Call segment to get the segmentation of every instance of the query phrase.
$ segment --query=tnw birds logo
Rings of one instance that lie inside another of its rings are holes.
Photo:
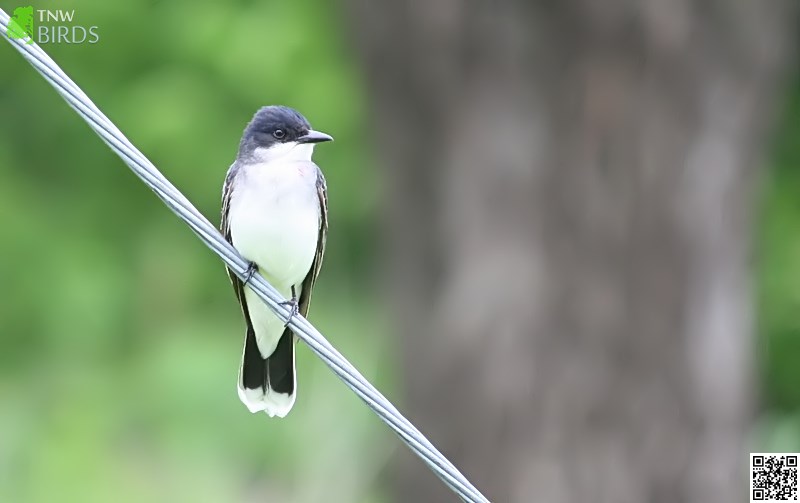
[[[54,43],[61,44],[96,44],[100,38],[97,26],[90,26],[76,23],[76,10],[61,10],[36,9],[32,6],[15,7],[5,34],[11,39],[24,39],[26,44],[36,43],[41,45]]]

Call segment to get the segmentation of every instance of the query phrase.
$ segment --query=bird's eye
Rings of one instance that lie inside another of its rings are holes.
[[[285,131],[281,129],[277,129],[273,132],[273,136],[277,139],[283,139],[286,135]]]

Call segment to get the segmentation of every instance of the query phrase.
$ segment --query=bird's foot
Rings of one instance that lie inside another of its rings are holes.
[[[290,300],[287,300],[279,303],[280,306],[288,307],[290,312],[287,320],[284,327],[287,327],[294,317],[299,314],[299,303],[297,298],[293,296]]]
[[[244,279],[243,279],[245,286],[249,283],[253,276],[258,270],[258,265],[254,262],[248,262],[248,266],[244,274]]]
[[[296,289],[293,285],[291,289],[292,298],[286,301],[280,302],[279,305],[289,307],[290,313],[288,318],[284,326],[285,328],[292,321],[293,317],[299,314],[299,305],[296,293]]]

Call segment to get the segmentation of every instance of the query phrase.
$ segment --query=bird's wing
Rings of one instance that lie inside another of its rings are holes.
[[[220,230],[224,237],[229,243],[233,244],[231,235],[229,213],[233,188],[233,183],[238,170],[235,162],[230,168],[227,173],[222,192],[222,204]],[[251,322],[250,321],[244,294],[244,285],[242,282],[230,268],[226,268],[236,295],[241,305],[244,316],[249,327]]]
[[[317,166],[317,178],[316,185],[319,204],[320,217],[319,232],[315,256],[310,269],[302,284],[301,294],[299,300],[299,311],[302,316],[307,316],[310,304],[313,287],[320,270],[324,254],[328,228],[328,219],[327,214],[328,210],[327,191],[326,181],[321,171]]]

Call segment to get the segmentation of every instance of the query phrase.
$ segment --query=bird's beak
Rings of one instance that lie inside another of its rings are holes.
[[[325,133],[313,130],[309,130],[305,135],[301,136],[297,139],[298,143],[318,143],[322,142],[333,141],[333,137]]]

